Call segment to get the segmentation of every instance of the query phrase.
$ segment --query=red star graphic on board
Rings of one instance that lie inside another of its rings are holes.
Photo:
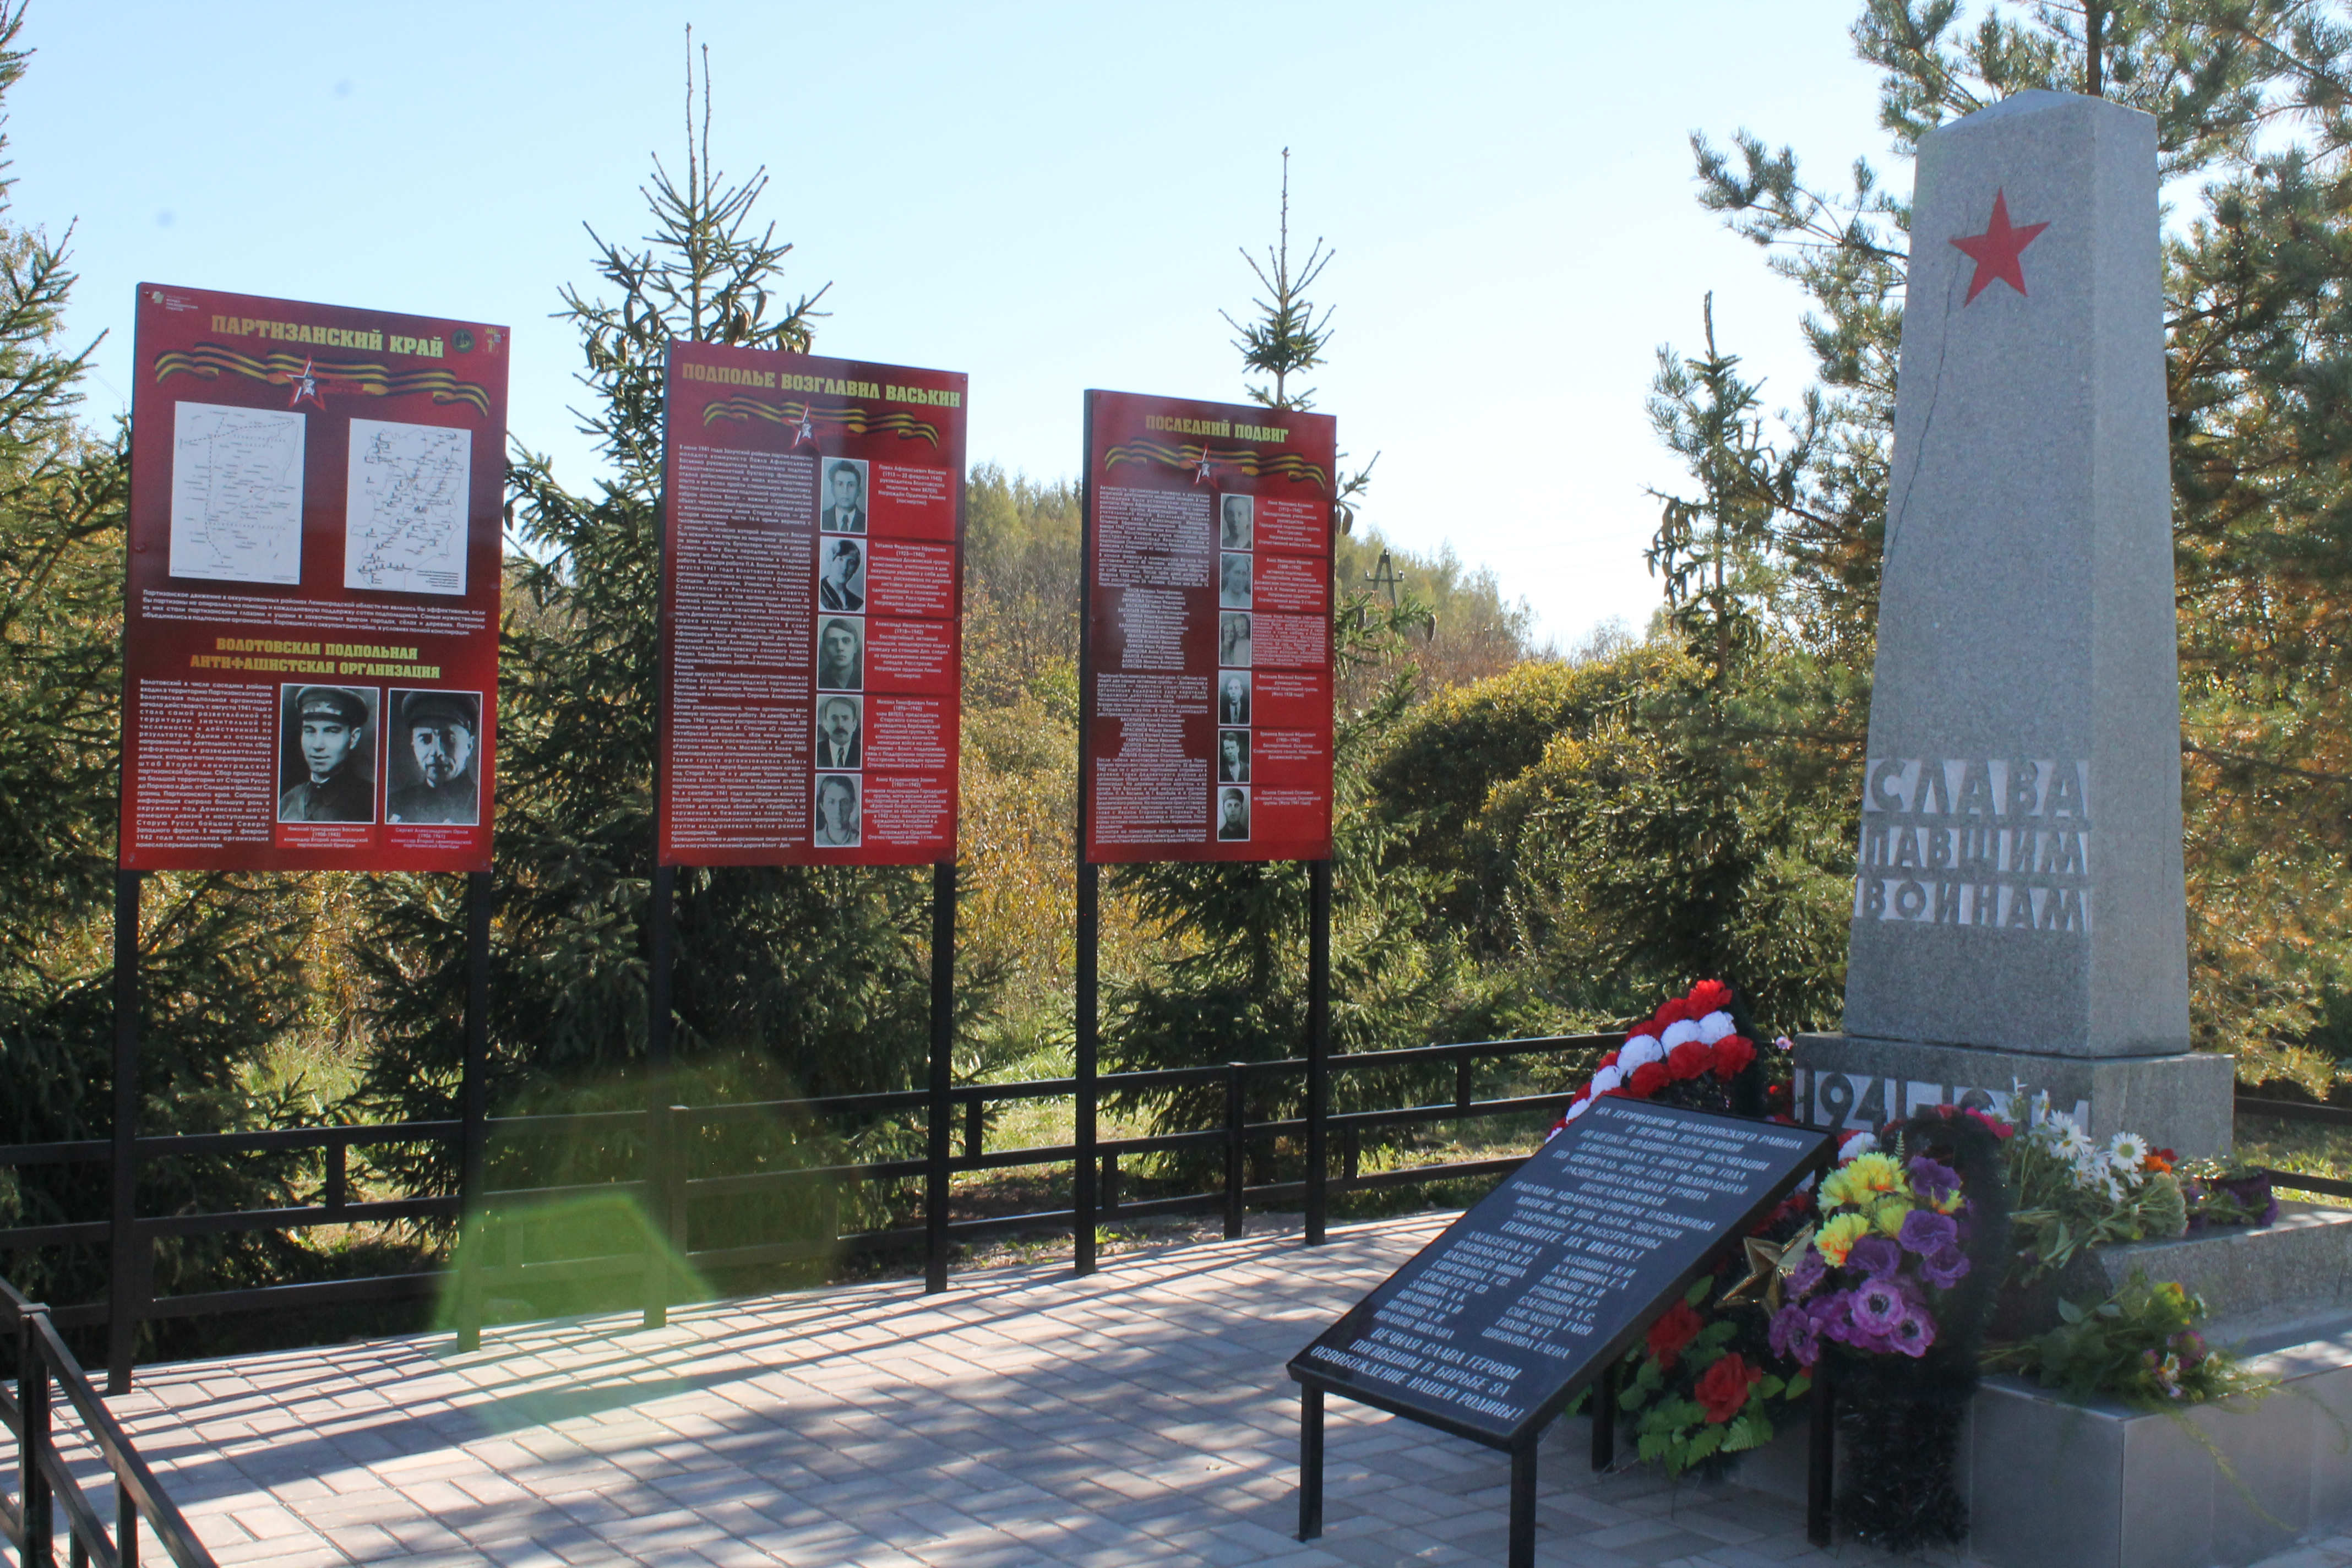
[[[2006,282],[2023,297],[2027,292],[2021,264],[2021,251],[2051,226],[2046,222],[2012,226],[2005,204],[2005,192],[1998,189],[1986,231],[1977,236],[1951,237],[1949,243],[1971,258],[1977,265],[1963,305],[1970,303],[1994,280]]]
[[[323,398],[320,394],[311,358],[306,355],[305,363],[299,373],[287,373],[285,379],[293,390],[289,407],[297,407],[304,398],[308,398],[324,409]]]
[[[1210,480],[1213,478],[1213,462],[1209,449],[1204,443],[1197,467],[1193,483],[1197,485]]]
[[[813,421],[813,410],[805,406],[795,427],[793,449],[796,449],[804,441],[814,445],[817,438]]]

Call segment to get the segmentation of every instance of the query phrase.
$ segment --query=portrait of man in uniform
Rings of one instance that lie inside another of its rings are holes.
[[[372,823],[374,819],[372,722],[376,694],[373,689],[306,686],[281,688],[283,715],[280,767],[281,794],[277,818],[281,822]]]
[[[1219,666],[1248,668],[1253,664],[1252,648],[1253,627],[1251,615],[1245,612],[1224,612],[1219,618]]]
[[[863,685],[863,619],[832,616],[821,623],[818,634],[816,688],[821,690],[861,689]]]
[[[857,782],[852,775],[826,774],[818,779],[815,798],[816,825],[813,841],[819,847],[856,847],[860,841],[860,818]]]
[[[1254,547],[1254,499],[1248,495],[1229,494],[1221,497],[1220,542],[1223,549],[1230,551],[1248,551]]]
[[[867,464],[861,459],[832,459],[825,464],[825,506],[821,515],[821,530],[825,532],[863,533],[867,531],[866,482]]]
[[[389,696],[397,721],[393,732],[386,816],[391,823],[477,825],[479,821],[479,784],[475,764],[478,748],[480,701],[479,694],[441,690],[394,690]]]
[[[1220,725],[1244,726],[1250,724],[1250,678],[1245,672],[1227,671],[1221,684],[1217,721]]]
[[[1228,552],[1221,556],[1219,604],[1222,607],[1246,609],[1252,605],[1252,555]]]
[[[1225,787],[1219,790],[1216,837],[1220,841],[1245,841],[1250,837],[1248,790],[1239,787]]]
[[[855,539],[842,538],[826,544],[817,594],[822,608],[839,611],[861,611],[865,606],[865,567],[863,548]]]
[[[1221,784],[1247,784],[1249,780],[1248,731],[1226,730],[1219,732],[1218,779]]]
[[[825,699],[819,708],[816,766],[822,769],[860,767],[862,752],[860,699],[849,696],[835,696]]]

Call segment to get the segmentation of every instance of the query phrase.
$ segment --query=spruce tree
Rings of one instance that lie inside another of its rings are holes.
[[[764,168],[731,182],[710,161],[708,53],[698,106],[688,68],[685,166],[677,176],[657,158],[643,194],[651,233],[636,247],[590,235],[601,291],[565,288],[558,317],[579,332],[588,404],[575,412],[609,470],[593,488],[566,484],[546,457],[517,448],[509,471],[513,537],[502,637],[490,1045],[493,1113],[530,1106],[640,1105],[646,1029],[658,660],[656,627],[666,350],[670,339],[800,352],[811,347],[823,292],[791,294],[782,274],[792,247],[753,215],[770,183]],[[786,1098],[907,1088],[928,1050],[928,878],[897,869],[728,868],[682,869],[677,876],[674,1050],[688,1100]],[[461,1064],[464,942],[461,891],[451,879],[385,877],[373,884],[373,1056],[362,1099],[376,1113],[415,1118],[455,1116]],[[574,1169],[635,1174],[634,1142],[584,1148],[493,1147],[493,1186],[572,1161]],[[421,1151],[403,1171],[411,1181],[449,1182],[453,1151]],[[808,1130],[773,1129],[785,1147]],[[726,1224],[757,1218],[739,1204]]]
[[[120,769],[123,561],[130,472],[127,426],[102,439],[79,424],[79,384],[95,342],[71,353],[57,346],[74,281],[67,235],[53,239],[6,217],[7,181],[0,181],[0,1143],[107,1138],[112,1128],[112,923]],[[311,922],[302,879],[226,873],[162,873],[147,876],[141,943],[141,1132],[246,1131],[292,1118],[290,1098],[260,1099],[251,1089],[264,1053],[301,1022],[307,1000],[303,948]],[[303,1174],[299,1157],[148,1161],[138,1189],[145,1214],[265,1206],[291,1201]],[[175,1239],[158,1247],[154,1284],[163,1293],[276,1281],[305,1265],[295,1246],[272,1237]],[[104,1219],[109,1197],[104,1165],[47,1164],[0,1171],[0,1227]],[[103,1298],[103,1247],[16,1252],[0,1267],[19,1288],[60,1305]],[[0,8],[0,96],[22,80],[30,60],[22,5]],[[185,1325],[151,1324],[145,1344],[190,1345]]]

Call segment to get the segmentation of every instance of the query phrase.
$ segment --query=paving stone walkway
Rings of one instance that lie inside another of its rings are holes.
[[[894,1281],[684,1309],[658,1331],[616,1317],[493,1331],[479,1355],[456,1356],[446,1334],[152,1368],[118,1408],[224,1568],[401,1563],[427,1565],[696,1564],[882,1568],[1157,1564],[1407,1565],[1503,1563],[1507,1464],[1495,1452],[1337,1400],[1329,1405],[1326,1536],[1310,1545],[1295,1542],[1297,1400],[1284,1362],[1444,1224],[1438,1215],[1339,1228],[1318,1252],[1283,1236],[1113,1258],[1086,1280],[1045,1265],[961,1274],[944,1296]],[[1672,1487],[1644,1469],[1593,1478],[1572,1432],[1545,1451],[1538,1562],[1578,1568],[1879,1563],[1881,1556],[1851,1546],[1824,1556],[1805,1544],[1799,1509],[1738,1488]],[[2352,1562],[2352,1540],[2337,1539],[2273,1559],[2275,1568],[2338,1568]]]

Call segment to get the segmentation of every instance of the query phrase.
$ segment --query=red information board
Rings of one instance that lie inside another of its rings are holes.
[[[509,338],[504,327],[142,284],[136,310],[131,501],[128,532],[121,864],[127,868],[489,870]]]
[[[924,864],[955,859],[960,739],[961,544],[964,486],[964,374],[673,341],[667,361],[665,543],[662,590],[661,862],[673,865]]]
[[[1336,421],[1328,416],[1094,391],[1086,395],[1086,670],[1082,704],[1087,858],[1091,862],[1324,859],[1331,853],[1332,713],[1331,561]]]

